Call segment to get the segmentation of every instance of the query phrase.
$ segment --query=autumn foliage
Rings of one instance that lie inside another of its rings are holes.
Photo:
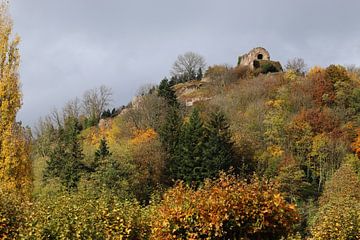
[[[249,183],[239,180],[236,177],[229,175],[222,174],[218,180],[210,181],[206,181],[204,186],[198,190],[194,190],[181,183],[179,183],[165,194],[162,202],[157,208],[157,213],[151,225],[152,233],[152,239],[268,239],[279,239],[283,236],[287,236],[291,232],[293,224],[298,221],[298,214],[295,206],[286,202],[279,192],[276,185],[270,182],[263,182],[256,178]]]
[[[320,201],[320,208],[316,218],[312,231],[313,238],[318,240],[333,239],[360,239],[360,181],[358,177],[353,170],[350,165],[344,164],[333,176],[331,180],[325,185],[325,189]]]
[[[0,6],[0,90],[0,167],[0,189],[14,191],[29,194],[31,183],[31,163],[29,159],[30,149],[29,140],[25,135],[25,131],[16,121],[16,116],[21,106],[21,102],[22,96],[20,90],[19,71],[20,57],[18,49],[20,38],[16,36],[12,41],[12,23],[7,12],[7,5],[3,3]]]

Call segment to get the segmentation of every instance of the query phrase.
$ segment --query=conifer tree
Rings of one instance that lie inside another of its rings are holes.
[[[206,173],[204,167],[204,159],[203,152],[205,147],[204,142],[205,130],[198,109],[194,109],[190,117],[189,121],[182,126],[181,131],[178,142],[170,169],[171,175],[173,179],[179,179],[184,181],[189,184],[198,183],[204,179]]]
[[[29,193],[31,182],[31,162],[29,156],[30,147],[29,149],[30,140],[25,136],[25,131],[20,125],[16,123],[16,116],[21,106],[21,96],[19,76],[19,69],[20,57],[18,49],[20,39],[17,35],[12,41],[12,22],[8,14],[8,6],[4,3],[0,5],[0,100],[0,187],[7,190],[13,190],[24,193]]]
[[[79,131],[80,125],[77,119],[72,118],[65,121],[64,127],[60,127],[57,132],[58,136],[58,141],[50,154],[47,166],[44,172],[44,180],[52,178],[58,178],[63,186],[68,190],[76,190],[79,180],[80,180],[81,172],[85,170],[85,166],[82,162],[84,156],[82,152],[82,147],[78,138]]]
[[[160,83],[158,91],[158,94],[159,96],[164,98],[169,105],[172,106],[176,107],[180,104],[177,102],[177,98],[175,92],[172,88],[172,86],[169,82],[167,78],[164,78]]]
[[[91,167],[94,172],[100,164],[104,161],[104,159],[112,155],[112,154],[109,150],[109,148],[107,144],[107,142],[105,138],[102,138],[100,142],[99,148],[97,149],[95,153],[94,162]]]
[[[168,154],[173,155],[177,146],[179,141],[179,137],[182,123],[181,117],[178,109],[176,108],[170,108],[168,112],[164,123],[161,128],[159,132],[160,139],[165,149]]]
[[[220,170],[227,170],[234,162],[234,158],[233,143],[231,139],[231,134],[229,130],[229,125],[223,113],[219,112],[211,113],[210,121],[206,124],[206,141],[203,155],[206,160],[205,165],[206,170],[207,168],[207,177],[214,177],[218,174]]]

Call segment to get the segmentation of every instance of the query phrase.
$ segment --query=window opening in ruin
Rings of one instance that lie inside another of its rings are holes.
[[[262,54],[258,54],[257,59],[262,60],[263,59],[263,55]]]

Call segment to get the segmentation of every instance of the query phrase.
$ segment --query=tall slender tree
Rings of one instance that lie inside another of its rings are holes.
[[[16,121],[16,116],[21,106],[22,95],[20,89],[19,72],[20,54],[19,56],[18,46],[20,39],[18,36],[12,39],[12,22],[8,14],[8,6],[4,3],[0,5],[0,184],[1,188],[6,189],[29,193],[31,182],[31,163],[29,157],[29,146],[30,142],[23,129]]]

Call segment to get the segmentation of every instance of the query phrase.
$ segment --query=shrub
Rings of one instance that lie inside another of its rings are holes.
[[[14,239],[17,237],[19,228],[25,220],[23,213],[24,207],[25,205],[21,203],[22,199],[18,196],[9,192],[5,192],[0,189],[0,239]]]
[[[157,216],[153,218],[151,225],[152,234],[150,239],[279,239],[283,236],[287,236],[292,231],[292,225],[298,221],[298,215],[295,206],[287,203],[279,193],[276,186],[272,183],[262,182],[256,178],[250,183],[236,179],[234,176],[222,174],[218,180],[206,182],[203,187],[196,191],[180,183],[166,193],[162,202],[156,207]]]
[[[350,165],[344,164],[333,176],[331,180],[326,183],[324,192],[320,200],[320,207],[313,225],[311,233],[315,240],[336,239],[360,239],[360,196],[359,192],[360,188],[360,182],[357,175],[352,169]]]
[[[141,216],[142,210],[138,203],[133,201],[123,201],[119,200],[114,197],[110,197],[105,193],[100,197],[96,197],[87,192],[86,194],[82,193],[74,194],[59,194],[58,196],[46,197],[38,199],[29,210],[25,225],[21,227],[20,234],[22,239],[146,239],[147,228],[143,225]]]

